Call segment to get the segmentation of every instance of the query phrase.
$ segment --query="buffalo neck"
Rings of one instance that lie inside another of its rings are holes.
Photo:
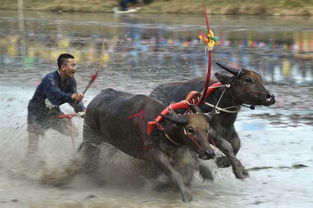
[[[226,108],[234,106],[235,107],[230,110],[235,110],[239,108],[242,103],[241,103],[233,97],[231,93],[229,88],[223,87],[214,91],[206,100],[206,102],[211,103],[209,104],[217,105],[217,106],[222,108]]]
[[[238,104],[231,94],[228,88],[223,87],[214,91],[213,93],[204,101],[213,105],[217,105],[217,107],[224,108],[222,109],[228,108],[228,110],[236,111],[240,110],[240,104]],[[226,125],[233,124],[235,121],[237,117],[238,112],[229,113],[227,112],[219,111],[219,114],[215,115],[213,119],[213,123],[218,122],[218,123],[222,122]],[[210,112],[212,109],[212,107],[206,106],[202,110],[205,112]],[[233,107],[231,108],[228,107]]]

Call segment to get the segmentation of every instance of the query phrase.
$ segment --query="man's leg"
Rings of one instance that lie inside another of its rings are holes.
[[[44,121],[39,114],[31,113],[29,111],[27,121],[28,140],[28,144],[26,156],[31,156],[37,153],[39,145],[39,138],[44,135],[45,127],[44,129],[45,124]]]
[[[39,143],[39,139],[40,135],[32,132],[28,132],[28,144],[26,156],[31,156],[35,154],[36,152],[37,154]]]

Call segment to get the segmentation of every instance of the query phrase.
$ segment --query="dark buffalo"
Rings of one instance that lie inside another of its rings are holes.
[[[169,177],[173,184],[175,184],[180,192],[183,200],[187,201],[191,200],[191,195],[187,190],[182,178],[181,173],[174,169],[172,163],[173,162],[172,153],[180,147],[187,146],[197,153],[201,159],[210,159],[214,158],[214,151],[209,147],[209,143],[207,139],[209,130],[208,118],[204,113],[192,114],[188,114],[178,117],[171,113],[165,116],[159,123],[162,127],[154,129],[154,132],[150,135],[146,133],[147,126],[147,122],[155,119],[167,106],[148,96],[142,95],[136,95],[111,89],[105,89],[92,100],[88,105],[84,121],[83,142],[80,148],[83,154],[85,168],[91,173],[97,171],[99,152],[100,152],[99,145],[104,142],[109,143],[130,156],[152,162],[154,164]]]
[[[263,105],[268,106],[275,103],[275,96],[267,90],[264,86],[260,75],[253,71],[245,69],[236,69],[217,63],[221,67],[232,74],[232,76],[225,75],[224,73],[216,73],[215,75],[219,81],[224,85],[214,91],[206,97],[200,107],[203,112],[211,112],[214,107],[217,113],[210,123],[210,127],[215,130],[216,134],[212,139],[216,145],[227,157],[223,157],[217,158],[217,163],[219,167],[227,167],[231,164],[236,177],[241,179],[246,177],[248,174],[246,170],[239,160],[235,156],[238,152],[240,148],[240,139],[235,129],[234,124],[242,105],[245,104],[251,105],[251,109],[256,105]],[[182,82],[175,82],[162,84],[157,87],[151,92],[150,96],[159,100],[167,105],[171,102],[185,99],[188,93],[192,91],[196,91],[201,92],[205,82],[204,78],[196,78],[191,80]],[[211,81],[210,85],[218,82],[216,81]]]

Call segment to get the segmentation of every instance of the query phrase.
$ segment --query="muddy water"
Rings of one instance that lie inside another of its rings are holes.
[[[88,92],[84,101],[86,105],[103,88],[111,87],[136,93],[148,94],[159,83],[175,80],[184,80],[192,77],[204,75],[207,61],[203,51],[203,46],[196,41],[196,36],[203,28],[204,20],[202,16],[175,16],[159,17],[147,15],[134,15],[120,16],[93,14],[53,14],[49,13],[19,14],[2,11],[0,17],[0,102],[2,107],[0,111],[0,208],[29,207],[33,208],[46,207],[70,208],[75,207],[218,207],[313,207],[313,178],[311,174],[313,170],[313,120],[312,53],[313,29],[309,20],[302,18],[285,19],[281,18],[231,17],[210,17],[213,28],[220,41],[214,52],[214,59],[235,66],[244,66],[258,71],[265,79],[268,88],[277,95],[277,103],[271,107],[260,107],[253,111],[244,108],[239,115],[236,127],[242,139],[242,148],[237,156],[249,170],[250,177],[242,181],[236,179],[230,168],[220,169],[211,161],[205,162],[213,171],[215,182],[204,182],[196,175],[191,190],[195,199],[190,203],[182,203],[178,194],[170,191],[158,192],[152,189],[155,180],[144,177],[148,166],[121,153],[113,154],[111,149],[106,148],[101,159],[103,177],[107,179],[107,184],[103,186],[93,183],[84,174],[70,175],[80,168],[80,159],[75,150],[83,138],[80,134],[74,141],[50,129],[40,143],[40,150],[36,158],[32,161],[25,160],[24,155],[27,147],[26,112],[27,103],[40,79],[45,74],[54,69],[56,56],[63,51],[72,52],[79,61],[80,69],[76,75],[81,90],[86,86],[90,75],[98,68],[101,70],[100,77]],[[81,129],[83,121],[79,118],[74,118],[73,123]],[[65,105],[61,108],[68,113],[72,112],[69,106]]]

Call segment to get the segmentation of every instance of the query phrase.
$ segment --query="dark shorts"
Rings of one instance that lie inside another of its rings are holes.
[[[51,128],[65,135],[70,136],[69,126],[69,122],[70,122],[67,118],[63,118],[63,119],[58,118],[59,115],[63,115],[63,112],[59,109],[61,108],[53,108],[49,110],[48,108],[45,108],[41,110],[31,110],[29,107],[28,111],[27,122],[28,124],[27,131],[40,135],[44,135],[45,131]]]

